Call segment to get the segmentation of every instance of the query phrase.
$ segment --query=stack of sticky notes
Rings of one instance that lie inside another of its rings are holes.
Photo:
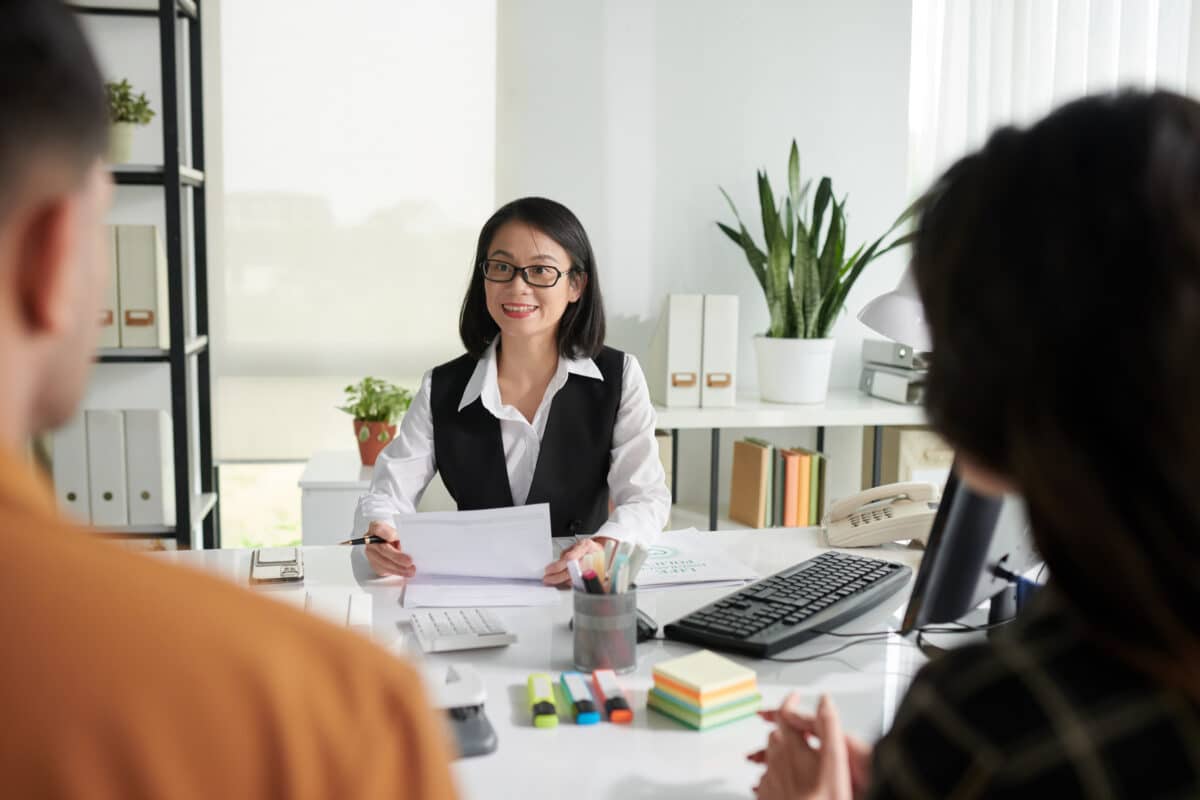
[[[648,694],[648,706],[692,728],[704,730],[754,715],[760,707],[761,696],[758,692],[755,672],[719,655],[706,650],[683,657],[660,663],[653,668],[654,686]]]

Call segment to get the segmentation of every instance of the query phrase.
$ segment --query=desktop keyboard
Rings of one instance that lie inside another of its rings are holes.
[[[828,552],[790,567],[708,605],[666,626],[664,632],[667,638],[689,642],[712,648],[737,651],[760,657],[766,657],[787,649],[862,614],[905,586],[913,571],[907,566],[878,559],[835,552]]]

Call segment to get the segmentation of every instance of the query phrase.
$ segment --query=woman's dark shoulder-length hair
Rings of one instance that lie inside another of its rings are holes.
[[[1086,98],[1064,106],[1026,130],[1002,129],[980,150],[954,165],[925,197],[912,262],[932,337],[933,356],[926,386],[926,405],[932,424],[966,454],[1012,480],[1028,504],[1034,537],[1059,590],[1097,635],[1150,672],[1200,697],[1200,629],[1195,610],[1200,607],[1200,289],[1200,103],[1168,92],[1129,92]]]
[[[576,216],[562,204],[542,197],[526,197],[509,202],[496,211],[480,231],[469,282],[461,308],[459,329],[461,339],[468,353],[479,358],[500,330],[486,308],[482,272],[479,265],[486,259],[491,241],[501,226],[512,221],[523,222],[547,235],[561,246],[571,258],[570,270],[563,280],[579,280],[580,273],[587,278],[579,301],[568,304],[559,325],[557,340],[560,356],[567,358],[591,358],[598,354],[604,345],[605,319],[596,261],[587,233]]]

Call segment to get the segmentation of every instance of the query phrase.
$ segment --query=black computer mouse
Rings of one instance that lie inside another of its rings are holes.
[[[645,612],[638,608],[637,613],[637,626],[636,641],[640,643],[646,641],[656,638],[658,627],[656,621]],[[573,617],[569,622],[569,629],[573,629]]]

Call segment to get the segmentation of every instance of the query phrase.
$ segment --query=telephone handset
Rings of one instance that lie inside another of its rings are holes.
[[[850,547],[869,546],[900,540],[916,540],[926,543],[937,510],[940,492],[935,484],[921,482],[911,482],[878,486],[838,501],[830,506],[822,522],[829,547]]]

